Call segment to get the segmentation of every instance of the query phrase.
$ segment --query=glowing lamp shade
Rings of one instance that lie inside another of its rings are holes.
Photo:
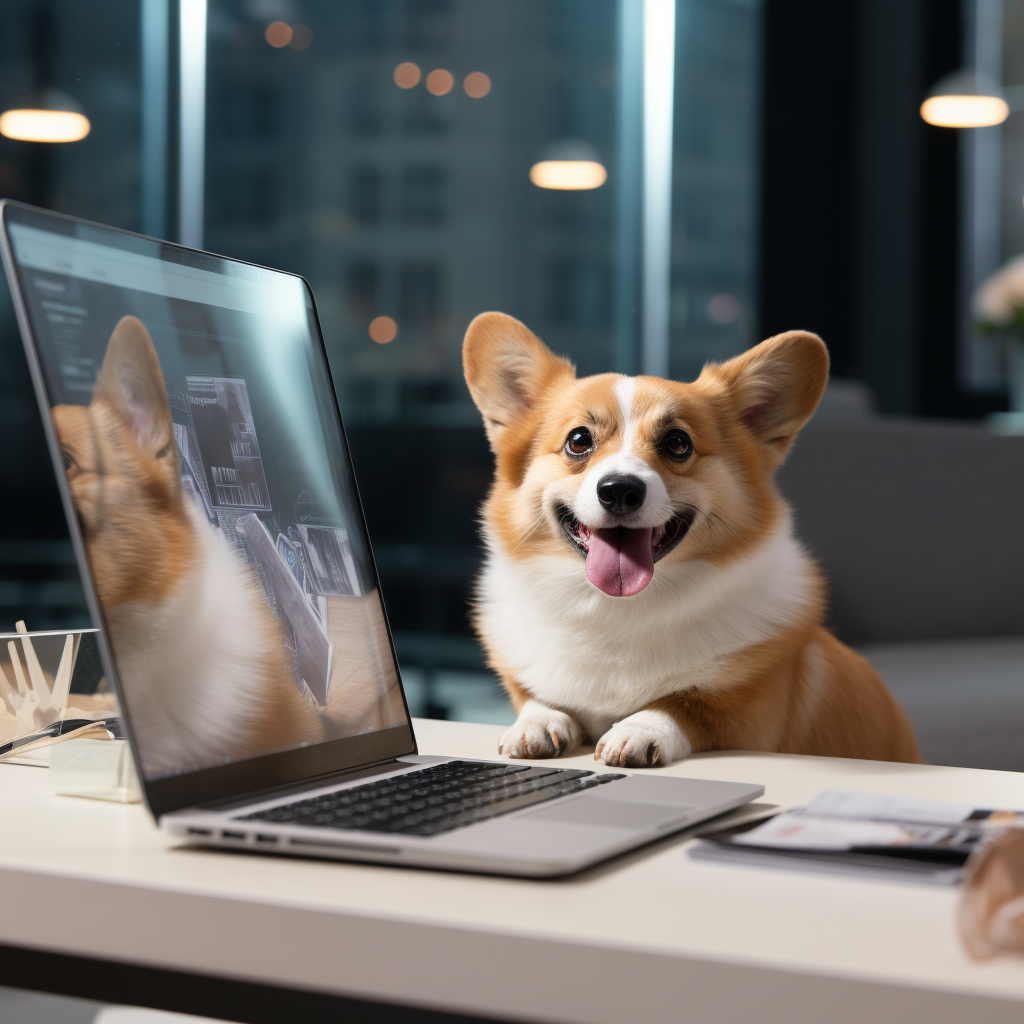
[[[607,172],[594,148],[584,141],[567,139],[553,143],[542,152],[538,161],[530,168],[529,175],[531,182],[539,188],[562,190],[585,190],[599,188],[607,180]]]
[[[1010,113],[1010,108],[999,87],[992,79],[981,73],[962,69],[939,80],[921,105],[920,114],[927,123],[941,127],[966,128],[993,126],[1004,122]]]
[[[56,143],[80,141],[89,134],[91,127],[89,120],[71,97],[56,89],[47,89],[33,95],[25,102],[0,114],[0,133],[5,137],[21,141]]]
[[[89,120],[82,114],[70,111],[57,111],[27,108],[9,110],[0,115],[0,133],[7,138],[24,141],[57,143],[79,141],[89,134],[91,127]]]

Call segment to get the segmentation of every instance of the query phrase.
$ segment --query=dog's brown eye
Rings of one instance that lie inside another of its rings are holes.
[[[594,447],[593,437],[587,428],[580,427],[573,430],[569,434],[565,444],[565,450],[567,454],[574,456],[582,456],[591,452]]]
[[[70,476],[77,467],[77,464],[74,458],[68,450],[62,447],[60,450],[62,463],[66,474]]]
[[[663,454],[676,461],[685,461],[693,452],[692,440],[684,430],[676,428],[667,432],[660,443],[659,447]]]

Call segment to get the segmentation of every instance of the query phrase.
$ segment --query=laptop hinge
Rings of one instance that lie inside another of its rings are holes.
[[[409,762],[400,762],[398,758],[389,758],[376,762],[307,778],[300,781],[248,792],[244,795],[195,805],[197,809],[212,810],[227,810],[251,804],[272,797],[298,794],[327,785],[335,781],[349,781],[356,778],[375,776],[393,770],[398,766],[406,766]]]

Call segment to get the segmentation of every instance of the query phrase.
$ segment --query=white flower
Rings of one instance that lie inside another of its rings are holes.
[[[973,310],[975,318],[980,322],[998,326],[1007,326],[1014,322],[1016,313],[1024,308],[1024,253],[1009,261],[1001,268],[984,281],[975,291],[973,301]]]

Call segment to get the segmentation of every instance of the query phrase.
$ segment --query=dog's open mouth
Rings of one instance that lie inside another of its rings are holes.
[[[688,509],[678,513],[659,527],[637,528],[620,527],[595,529],[582,524],[565,505],[556,510],[562,530],[568,541],[586,561],[587,576],[591,583],[610,596],[632,596],[643,590],[653,578],[654,563],[669,553],[685,536],[695,517],[695,512]]]

